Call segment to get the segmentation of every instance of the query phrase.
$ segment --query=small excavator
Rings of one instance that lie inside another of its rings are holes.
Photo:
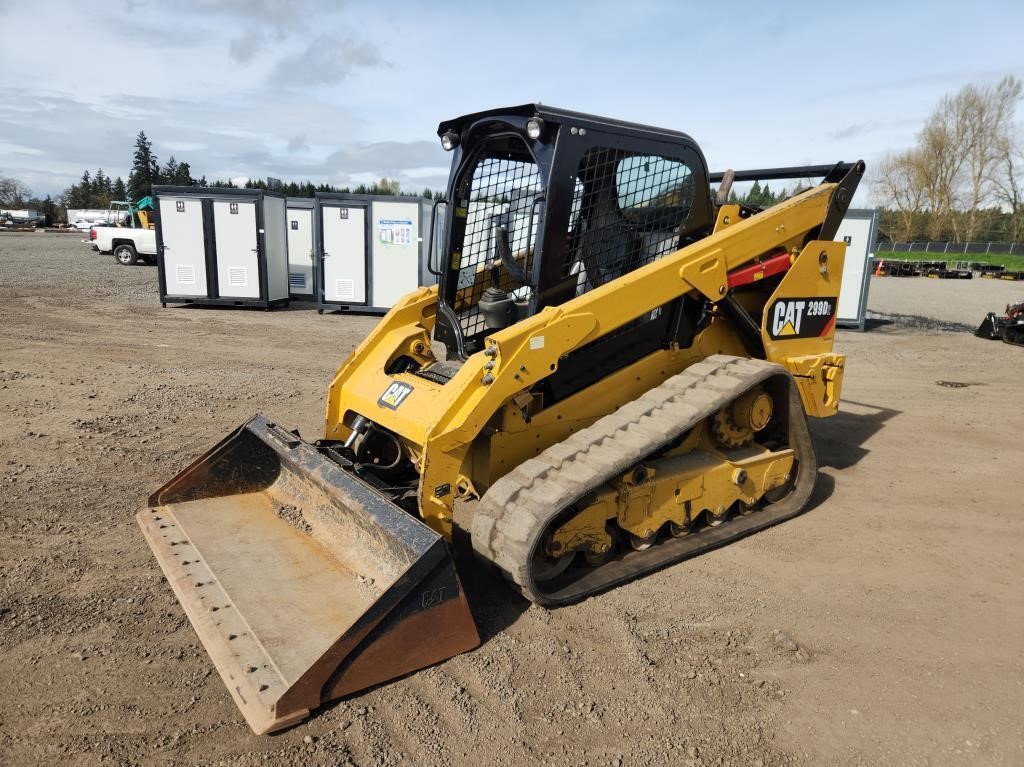
[[[152,197],[147,195],[142,198],[138,202],[126,201],[111,201],[108,207],[108,225],[123,227],[149,229],[155,228],[154,213],[154,202]]]
[[[255,415],[153,494],[137,516],[142,532],[239,709],[257,734],[289,727],[325,703],[471,650],[480,642],[456,563],[475,555],[527,600],[550,607],[570,604],[789,519],[806,508],[818,471],[806,417],[826,418],[838,412],[845,359],[832,349],[846,244],[833,240],[865,169],[863,162],[710,174],[699,146],[685,133],[532,104],[469,114],[440,124],[437,135],[452,158],[441,248],[429,258],[438,283],[405,295],[342,363],[328,387],[324,435],[311,443],[267,416]],[[764,210],[726,202],[732,181],[816,177],[822,182]]]

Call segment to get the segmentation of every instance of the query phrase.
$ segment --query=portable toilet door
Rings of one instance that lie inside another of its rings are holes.
[[[364,201],[324,198],[318,197],[317,204],[319,208],[318,287],[318,310],[322,313],[325,308],[341,309],[351,307],[366,307],[368,297],[367,240],[368,204]]]
[[[847,247],[843,265],[842,289],[838,297],[835,320],[836,325],[842,327],[855,327],[861,331],[865,330],[868,293],[871,275],[871,263],[876,245],[879,214],[876,209],[847,209],[836,233],[835,240],[845,242]]]
[[[287,204],[288,279],[290,295],[297,298],[313,299],[315,295],[314,274],[314,205],[312,199],[289,200]]]
[[[213,212],[219,297],[225,299],[244,299],[259,300],[261,296],[261,284],[257,213],[257,200],[213,199]]]
[[[203,199],[193,196],[171,196],[158,197],[159,213],[159,238],[158,259],[161,300],[166,305],[167,300],[206,298],[209,290],[207,249],[204,222]]]

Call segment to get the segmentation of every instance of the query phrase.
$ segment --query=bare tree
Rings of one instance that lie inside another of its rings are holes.
[[[946,95],[935,108],[918,134],[915,149],[885,158],[875,178],[874,190],[879,200],[895,209],[903,237],[909,236],[915,222],[924,219],[926,223],[924,234],[930,239],[970,240],[976,237],[990,216],[997,215],[992,203],[1014,204],[1006,197],[1020,191],[1019,184],[1007,182],[1007,174],[1021,173],[1024,165],[1018,154],[1014,165],[1011,139],[1014,112],[1024,93],[1021,82],[1009,75],[993,86],[966,85],[956,93]]]
[[[17,179],[0,176],[0,206],[8,208],[19,208],[25,205],[27,200],[31,198],[32,193],[29,187],[25,184]]]
[[[940,239],[944,232],[949,232],[955,240],[960,241],[959,220],[954,214],[961,202],[959,195],[965,161],[965,146],[969,129],[965,112],[961,109],[956,96],[947,95],[940,102],[918,135],[918,159],[927,208],[932,214],[927,234],[930,239]]]
[[[964,150],[969,198],[965,236],[967,240],[974,239],[979,224],[982,209],[995,198],[1001,171],[1005,170],[1004,159],[1004,148],[1011,135],[1014,112],[1022,94],[1022,84],[1012,76],[1006,76],[994,87],[983,87],[967,86],[957,95],[961,100],[968,127]]]
[[[1009,238],[1015,242],[1024,239],[1024,166],[1024,148],[1018,136],[1010,135],[1000,145],[1001,158],[999,171],[994,175],[994,183],[997,201],[1010,212]]]
[[[925,185],[922,176],[922,163],[919,150],[913,149],[904,152],[887,154],[874,166],[870,181],[870,193],[874,202],[895,211],[896,217],[894,228],[889,233],[896,241],[906,241],[911,238],[924,207],[925,199]]]

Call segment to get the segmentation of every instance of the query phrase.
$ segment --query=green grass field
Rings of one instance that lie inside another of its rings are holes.
[[[879,259],[907,261],[947,261],[951,263],[959,261],[975,262],[996,265],[1002,265],[1009,271],[1017,271],[1024,270],[1024,255],[996,254],[953,254],[913,252],[875,252],[875,259]]]

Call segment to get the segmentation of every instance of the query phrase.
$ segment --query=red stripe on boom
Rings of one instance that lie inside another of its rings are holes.
[[[791,267],[789,252],[783,251],[763,261],[730,272],[727,276],[729,288],[750,284],[786,271]]]

